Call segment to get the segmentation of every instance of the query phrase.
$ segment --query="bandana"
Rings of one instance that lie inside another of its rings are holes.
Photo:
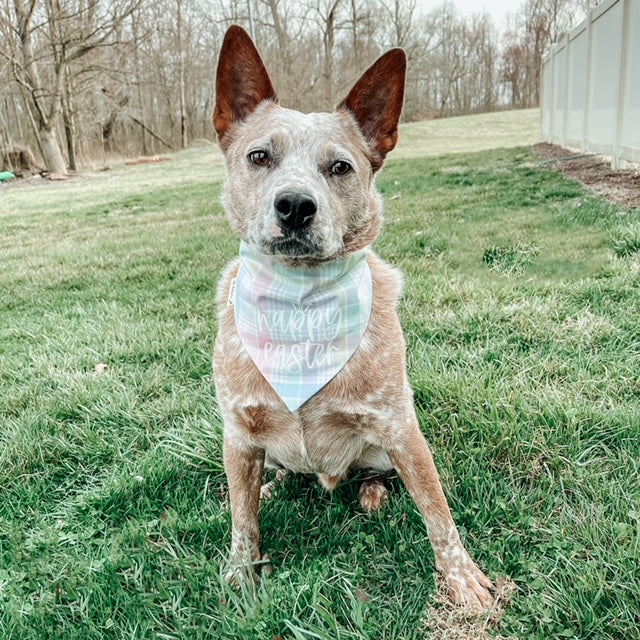
[[[234,305],[237,330],[245,348],[262,374],[292,412],[296,410],[338,374],[359,346],[368,324],[372,302],[372,284],[366,249],[346,258],[311,268],[284,267],[272,257],[260,254],[243,242],[240,251],[240,264],[236,280],[229,294],[229,303]]]

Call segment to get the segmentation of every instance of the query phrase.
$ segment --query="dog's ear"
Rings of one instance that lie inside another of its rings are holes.
[[[395,147],[398,136],[398,123],[403,105],[406,68],[406,54],[401,48],[395,48],[382,55],[360,78],[337,108],[349,110],[355,117],[363,134],[371,145],[375,155],[371,160],[374,171],[380,168],[387,153]]]
[[[219,56],[216,81],[216,102],[213,118],[214,125],[221,147],[226,149],[225,137],[234,122],[241,121],[251,114],[260,103],[266,100],[278,101],[273,85],[261,57],[250,36],[243,28],[233,24],[226,32]]]

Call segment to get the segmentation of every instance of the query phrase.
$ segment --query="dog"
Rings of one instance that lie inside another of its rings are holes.
[[[228,266],[218,288],[218,333],[213,354],[216,392],[224,424],[223,454],[232,516],[231,578],[242,568],[258,569],[262,563],[258,515],[264,466],[317,475],[324,488],[334,489],[350,470],[360,468],[382,473],[395,469],[415,501],[425,521],[437,564],[455,603],[486,609],[492,604],[492,584],[466,552],[451,515],[429,447],[419,428],[405,366],[405,343],[396,309],[403,284],[400,274],[370,250],[382,224],[382,205],[374,179],[398,139],[398,123],[403,105],[406,59],[403,49],[391,49],[367,69],[333,113],[303,113],[282,107],[256,46],[244,29],[234,25],[228,29],[221,48],[217,70],[214,126],[225,160],[228,175],[222,199],[231,227],[241,240],[240,258]],[[368,512],[382,507],[387,491],[379,474],[364,480],[359,501]]]

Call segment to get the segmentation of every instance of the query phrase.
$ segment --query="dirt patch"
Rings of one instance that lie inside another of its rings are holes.
[[[145,164],[151,164],[170,161],[171,159],[165,156],[153,155],[155,156],[140,157],[135,159],[125,160],[125,165],[130,166]]]
[[[424,624],[429,633],[427,637],[431,640],[517,640],[511,636],[498,635],[501,625],[501,620],[505,607],[508,607],[517,589],[515,583],[506,579],[497,580],[494,596],[494,603],[490,610],[481,613],[453,605],[447,594],[447,587],[442,578],[436,574],[438,590],[432,607],[427,610],[424,619]]]
[[[567,177],[579,182],[600,197],[622,207],[640,209],[640,169],[612,170],[610,162],[601,156],[579,154],[559,146],[546,143],[540,143],[533,146],[533,153],[541,160],[542,166],[560,172]]]

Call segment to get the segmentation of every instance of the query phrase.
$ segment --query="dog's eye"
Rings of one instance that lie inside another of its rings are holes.
[[[248,158],[254,165],[262,167],[268,167],[271,163],[271,158],[267,151],[261,150],[257,150],[249,153]]]
[[[330,170],[333,175],[340,176],[344,176],[350,173],[352,169],[351,165],[345,161],[337,161],[332,165]]]

